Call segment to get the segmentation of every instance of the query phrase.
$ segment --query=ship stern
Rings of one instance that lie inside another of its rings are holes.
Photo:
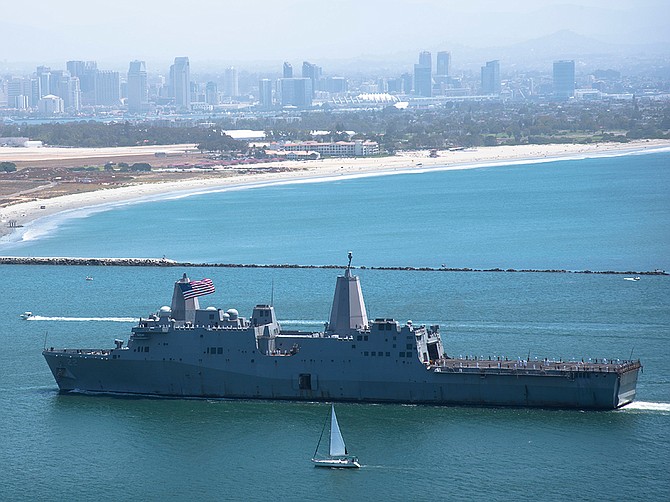
[[[629,364],[620,371],[615,399],[615,408],[620,408],[629,404],[634,401],[636,394],[636,390],[638,375],[642,367],[639,361]]]

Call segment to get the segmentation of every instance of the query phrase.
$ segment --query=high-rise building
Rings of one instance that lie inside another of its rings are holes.
[[[96,72],[95,83],[95,105],[112,106],[119,105],[120,101],[120,76],[119,72],[107,70],[101,70]]]
[[[259,84],[259,103],[261,107],[265,109],[269,109],[273,107],[272,90],[272,81],[269,79],[260,79]]]
[[[450,73],[450,63],[451,57],[450,52],[446,51],[441,51],[437,53],[437,67],[436,72],[437,76],[442,77],[448,77]]]
[[[342,77],[328,77],[324,79],[324,90],[330,93],[337,94],[341,94],[347,92],[348,84],[346,78]]]
[[[67,107],[66,100],[66,96],[61,95],[61,82],[65,77],[69,78],[69,73],[63,70],[52,70],[50,73],[50,94],[56,95],[62,99],[64,103],[64,107]]]
[[[414,65],[414,86],[413,86],[415,95],[425,97],[432,97],[432,60],[431,53],[427,51],[422,51],[419,55],[419,63]]]
[[[311,85],[312,83],[311,79],[307,78],[283,78],[278,80],[278,88],[280,95],[280,102],[282,106],[294,106],[300,108],[306,108],[312,106],[312,96],[313,94]]]
[[[432,57],[431,52],[427,51],[423,51],[419,53],[419,65],[426,67],[426,66],[431,68],[432,71]]]
[[[311,80],[312,96],[313,97],[316,90],[319,90],[319,85],[322,73],[322,69],[318,66],[305,61],[302,66],[302,78],[308,78]]]
[[[40,97],[54,93],[51,88],[51,68],[44,66],[38,66],[36,72],[37,77],[40,83],[39,86]]]
[[[287,62],[284,62],[283,67],[283,78],[293,78],[293,68],[291,64]]]
[[[408,72],[401,74],[400,80],[401,79],[403,83],[402,84],[403,89],[402,92],[408,95],[413,88],[413,74]]]
[[[81,105],[80,95],[81,95],[79,79],[70,75],[67,71],[58,70],[51,73],[51,86],[52,92],[63,100],[65,110],[69,112],[78,112]]]
[[[388,78],[387,81],[387,91],[392,94],[400,94],[404,93],[404,80],[401,78]]]
[[[229,67],[224,70],[224,81],[223,92],[224,96],[233,97],[239,96],[239,92],[238,85],[239,85],[237,69],[233,67]]]
[[[176,108],[183,110],[190,110],[191,104],[190,70],[189,57],[176,57],[173,64],[170,69],[171,82]]]
[[[217,105],[220,103],[218,91],[218,87],[215,81],[208,81],[205,87],[205,102],[210,105]]]
[[[95,104],[95,79],[97,71],[97,63],[94,61],[68,61],[66,64],[67,70],[71,76],[79,79],[81,94],[81,100],[83,105],[91,105]]]
[[[553,93],[555,98],[560,99],[568,99],[574,96],[575,86],[575,65],[574,60],[561,60],[553,63]]]
[[[148,91],[146,66],[144,61],[135,60],[130,63],[127,79],[127,104],[129,112],[137,113],[146,111],[148,107]]]
[[[22,78],[13,78],[7,81],[7,104],[9,108],[21,110],[27,109],[30,105],[30,99],[32,92],[32,88],[30,79]]]
[[[481,86],[483,94],[500,94],[501,90],[500,65],[498,60],[494,60],[486,63],[486,65],[481,68]]]

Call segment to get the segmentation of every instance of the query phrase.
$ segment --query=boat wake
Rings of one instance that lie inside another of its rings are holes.
[[[623,410],[650,411],[655,411],[670,412],[670,403],[654,402],[635,401],[623,407]]]
[[[76,322],[89,321],[120,322],[127,323],[135,323],[140,319],[133,317],[71,317],[53,316],[54,317],[33,315],[25,319],[29,321],[72,321]]]

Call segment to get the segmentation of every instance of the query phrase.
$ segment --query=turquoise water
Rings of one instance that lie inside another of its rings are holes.
[[[359,271],[369,315],[441,325],[449,354],[579,358],[583,357],[640,358],[644,366],[638,385],[638,402],[622,410],[608,412],[338,404],[338,416],[348,448],[365,464],[358,472],[316,470],[309,461],[330,408],[325,403],[136,399],[108,396],[60,395],[40,352],[43,346],[112,347],[114,337],[126,339],[134,317],[144,316],[170,301],[172,282],[183,273],[213,279],[218,291],[201,302],[249,314],[254,303],[270,301],[274,283],[274,304],[284,327],[319,328],[328,316],[337,271],[318,269],[181,269],[92,267],[0,266],[6,288],[0,311],[4,326],[0,356],[0,499],[5,500],[269,500],[443,500],[447,499],[530,500],[670,500],[670,278],[646,275],[637,283],[616,275]],[[667,154],[377,178],[224,193],[126,207],[63,223],[57,232],[12,250],[12,254],[154,256],[229,262],[344,263],[347,249],[353,249],[358,264],[602,268],[668,268],[669,216]],[[22,321],[17,316],[28,309],[43,320]],[[203,231],[201,238],[185,231],[189,225]]]
[[[357,264],[502,268],[653,270],[670,268],[670,153],[577,160],[454,171],[399,175],[310,184],[298,184],[194,196],[188,198],[132,205],[62,223],[58,232],[14,246],[0,245],[0,252],[32,256],[108,256],[167,257],[179,260],[236,263],[285,263],[326,264],[341,263],[347,250],[354,250]],[[32,228],[28,230],[28,238],[41,230]]]

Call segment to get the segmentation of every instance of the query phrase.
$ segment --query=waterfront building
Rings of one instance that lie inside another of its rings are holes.
[[[42,97],[38,102],[37,109],[38,107],[38,113],[43,116],[49,116],[56,115],[64,113],[64,104],[63,100],[59,97],[54,95],[49,94]]]
[[[500,65],[498,60],[494,60],[486,63],[486,65],[481,68],[481,82],[482,94],[486,95],[493,94],[500,94],[501,90]]]
[[[273,107],[272,88],[272,80],[265,78],[267,79],[260,79],[259,84],[259,102],[260,106],[264,109],[270,109]]]
[[[130,63],[129,70],[127,76],[127,102],[128,110],[133,113],[139,113],[147,110],[148,106],[148,91],[146,66],[144,61],[135,60]]]
[[[378,142],[358,140],[353,141],[323,142],[312,141],[277,143],[269,144],[269,150],[299,152],[315,152],[321,155],[336,157],[352,157],[376,155],[379,154],[379,147]]]
[[[575,65],[574,60],[561,60],[553,63],[553,94],[556,99],[568,99],[574,96],[575,88]]]
[[[116,106],[120,104],[120,76],[119,72],[108,70],[100,70],[96,72],[94,86],[94,104],[104,106]]]
[[[304,108],[311,107],[313,94],[312,87],[312,81],[308,78],[283,78],[278,80],[278,88],[280,95],[280,102],[282,106],[294,106],[300,108]]]
[[[236,68],[233,67],[229,67],[224,70],[224,81],[223,92],[224,96],[235,97],[239,95],[239,88],[238,73]]]
[[[170,69],[172,96],[174,97],[176,107],[181,110],[190,110],[191,104],[190,67],[189,57],[176,57],[173,64]]]

